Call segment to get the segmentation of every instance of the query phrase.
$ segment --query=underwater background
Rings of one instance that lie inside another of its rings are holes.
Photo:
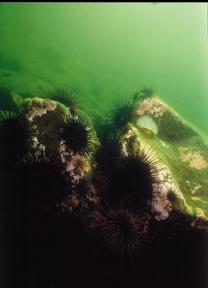
[[[194,288],[208,288],[208,188],[207,63],[208,8],[205,3],[184,4],[154,3],[100,3],[84,3],[0,4],[0,248],[0,288],[43,288],[96,287]]]
[[[118,100],[129,96],[141,88],[149,88],[156,92],[164,101],[170,105],[190,122],[206,133],[208,132],[207,122],[208,88],[208,73],[207,8],[206,3],[154,3],[93,3],[79,3],[5,4],[0,4],[0,87],[12,89],[25,97],[38,96],[46,90],[54,87],[67,87],[79,95],[85,108],[103,114],[107,113],[111,105]]]

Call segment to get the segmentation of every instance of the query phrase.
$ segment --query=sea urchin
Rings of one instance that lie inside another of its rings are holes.
[[[143,247],[144,242],[148,232],[149,226],[149,222],[147,218],[138,216],[133,214],[126,209],[120,208],[108,208],[104,210],[95,211],[91,219],[90,226],[95,237],[97,241],[101,244],[103,248],[109,250],[113,254],[118,256],[121,258],[126,257],[130,257],[135,256],[136,252]]]
[[[108,181],[108,185],[106,197],[106,200],[109,204],[114,206],[118,204],[132,209],[137,211],[139,210],[143,211],[147,208],[151,201],[154,191],[154,185],[160,181],[158,176],[160,170],[160,166],[156,157],[153,152],[147,149],[143,148],[136,154],[123,157],[118,161],[117,165],[110,175]]]
[[[57,89],[50,93],[49,96],[50,99],[57,101],[63,104],[69,108],[72,115],[79,106],[79,101],[75,94],[68,90],[70,89],[62,88],[64,89]]]
[[[115,108],[113,110],[111,114],[110,121],[113,130],[114,129],[122,130],[131,120],[135,111],[136,105],[135,107],[135,103],[133,100],[129,99],[130,100],[127,100],[122,103],[117,104]]]
[[[63,141],[63,143],[67,145],[74,155],[75,154],[85,154],[89,155],[90,154],[94,151],[95,133],[95,132],[90,122],[86,119],[80,116],[74,116],[69,118],[69,119],[65,124],[63,128],[60,136]]]

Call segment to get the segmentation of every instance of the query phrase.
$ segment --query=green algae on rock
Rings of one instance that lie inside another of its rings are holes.
[[[130,145],[130,138],[135,140],[132,142],[138,142],[143,145],[149,145],[157,154],[161,162],[166,168],[166,172],[168,180],[164,179],[166,193],[172,193],[176,196],[174,200],[169,199],[173,207],[186,213],[202,217],[208,216],[208,207],[207,203],[208,195],[208,185],[207,181],[208,177],[208,143],[202,134],[193,127],[187,122],[169,106],[157,97],[153,97],[144,99],[138,103],[138,108],[135,114],[134,121],[128,125],[128,130],[123,139],[129,149]],[[137,128],[137,124],[141,117],[151,117],[156,123],[159,132],[152,138],[150,138]],[[137,147],[135,143],[134,143],[133,147]]]

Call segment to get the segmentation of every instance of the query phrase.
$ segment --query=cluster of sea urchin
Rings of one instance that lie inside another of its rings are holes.
[[[122,144],[122,134],[126,125],[131,121],[135,110],[135,104],[137,99],[133,99],[117,106],[112,113],[109,123],[110,128],[105,130],[111,133],[101,138],[101,144],[95,155],[96,167],[93,177],[93,184],[100,198],[101,207],[94,210],[91,222],[91,227],[93,232],[103,247],[109,250],[114,254],[126,256],[135,256],[137,249],[142,247],[148,234],[150,220],[147,216],[150,210],[151,204],[153,198],[155,185],[161,181],[158,176],[161,169],[157,158],[151,149],[141,146],[137,152],[133,151],[124,151]]]
[[[150,208],[154,193],[155,184],[160,182],[159,176],[160,166],[157,157],[150,149],[144,148],[140,148],[139,152],[131,154],[123,155],[120,145],[103,146],[96,158],[98,171],[95,175],[95,186],[101,199],[101,208],[97,208],[93,213],[90,226],[96,239],[102,246],[102,248],[107,249],[112,254],[123,257],[127,257],[136,256],[138,250],[143,249],[147,242],[149,232],[150,218]],[[106,152],[103,160],[101,151]],[[113,160],[110,162],[111,156],[110,151],[112,151]]]

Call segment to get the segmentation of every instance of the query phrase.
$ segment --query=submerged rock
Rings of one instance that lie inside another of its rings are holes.
[[[199,209],[202,211],[204,216],[208,216],[208,207],[207,203],[208,195],[208,140],[203,134],[186,121],[169,106],[158,98],[159,97],[155,97],[143,99],[138,103],[138,107],[133,122],[128,125],[128,131],[123,137],[127,150],[133,147],[139,147],[135,143],[136,141],[145,146],[150,146],[158,156],[161,162],[165,167],[166,175],[164,178],[164,184],[167,193],[172,193],[176,197],[170,197],[171,205],[183,212],[197,216]],[[142,127],[154,130],[155,137],[151,137],[140,128]],[[132,145],[132,138],[135,144]],[[199,201],[194,200],[199,198]]]
[[[160,161],[161,171],[158,177],[161,178],[162,183],[156,190],[155,196],[152,205],[153,213],[157,219],[163,219],[167,218],[172,208],[190,214],[197,216],[199,210],[203,212],[204,217],[208,216],[208,151],[208,142],[200,133],[188,123],[170,107],[154,95],[153,97],[140,100],[130,123],[127,124],[125,131],[121,139],[122,153],[125,155],[136,152],[143,147],[150,148],[154,151]],[[30,125],[31,136],[31,151],[36,152],[58,153],[66,167],[66,171],[73,179],[74,183],[78,183],[87,177],[88,180],[94,168],[92,155],[74,155],[67,145],[59,136],[65,124],[72,115],[70,108],[54,100],[37,98],[22,98],[16,94],[12,94],[15,105],[22,106]],[[93,131],[93,136],[90,146],[95,151],[99,144],[99,141]],[[89,189],[90,193],[87,197],[90,199],[96,198],[94,191],[94,186]],[[73,113],[87,117],[83,111],[74,110]],[[76,206],[78,202],[76,195],[73,195],[72,199],[76,199]],[[89,126],[90,121],[87,122]]]
[[[161,172],[159,176],[163,183],[158,189],[157,197],[154,198],[153,209],[158,216],[155,217],[163,219],[168,217],[170,209],[170,205],[174,208],[189,214],[196,215],[199,210],[203,211],[204,216],[208,216],[208,204],[207,206],[208,192],[208,144],[199,131],[198,131],[189,124],[170,107],[155,96],[153,97],[144,99],[138,103],[138,108],[133,118],[132,122],[127,125],[125,132],[121,139],[124,155],[136,151],[142,147],[148,147],[152,149],[158,157],[161,164]],[[32,148],[35,151],[46,151],[54,153],[59,153],[62,160],[66,165],[66,170],[71,171],[76,182],[92,172],[92,157],[87,157],[84,155],[78,156],[78,163],[82,163],[83,169],[76,167],[73,169],[68,169],[75,166],[74,156],[70,152],[65,144],[61,144],[60,139],[57,135],[60,131],[62,125],[70,115],[70,108],[54,100],[37,98],[26,98],[23,105],[26,114],[31,126],[32,135],[31,136]],[[93,145],[98,145],[99,141],[95,137]],[[90,190],[94,191],[93,186]],[[170,197],[167,195],[176,195]]]

